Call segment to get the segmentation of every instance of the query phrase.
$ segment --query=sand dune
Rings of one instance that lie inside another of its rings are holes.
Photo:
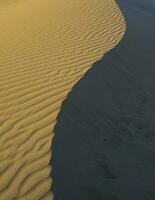
[[[53,183],[52,188],[56,199],[69,200],[151,200],[155,200],[155,99],[155,8],[155,0],[117,0],[119,7],[122,11],[125,18],[127,29],[123,38],[116,47],[105,54],[103,58],[93,64],[91,68],[74,86],[63,103],[57,118],[57,123],[54,129],[54,136],[52,142],[52,159],[51,159]]]
[[[56,122],[56,118],[62,102],[75,83],[81,78],[94,62],[101,58],[105,52],[112,48],[119,42],[123,35],[125,30],[125,23],[121,13],[114,0],[84,0],[80,1],[64,0],[2,0],[0,3],[0,105],[0,199],[5,200],[18,199],[25,200],[52,199],[52,195],[50,191],[51,183],[51,169],[49,163],[51,152],[50,146],[53,134],[52,130]]]

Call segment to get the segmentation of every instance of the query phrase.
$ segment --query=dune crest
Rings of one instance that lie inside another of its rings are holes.
[[[18,199],[25,200],[52,199],[52,195],[50,189],[52,181],[50,176],[51,170],[49,163],[51,152],[52,131],[62,102],[75,83],[81,78],[94,62],[100,59],[104,54],[118,43],[124,34],[125,28],[124,18],[114,0],[85,0],[81,1],[63,0],[20,0],[7,0],[0,2],[0,24],[1,28],[0,37],[0,118],[0,199],[5,200]]]

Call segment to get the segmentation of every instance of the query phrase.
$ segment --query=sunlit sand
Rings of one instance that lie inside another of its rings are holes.
[[[81,78],[94,62],[98,60],[109,50],[118,44],[124,34],[125,28],[125,23],[122,14],[114,0],[26,0],[2,0],[0,3],[0,200],[6,200],[17,199],[24,200],[53,199],[50,191],[52,182],[51,175],[51,168],[49,163],[51,152],[51,144],[53,133],[53,128],[56,122],[56,118],[62,102],[75,83]]]

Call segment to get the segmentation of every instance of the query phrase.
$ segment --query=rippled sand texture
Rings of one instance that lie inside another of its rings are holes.
[[[21,0],[2,0],[0,3],[0,200],[20,199],[25,200],[52,199],[52,195],[50,191],[51,183],[51,169],[49,165],[51,150],[52,131],[62,102],[75,83],[80,79],[93,63],[102,57],[104,53],[115,46],[123,36],[125,29],[124,19],[114,0]]]

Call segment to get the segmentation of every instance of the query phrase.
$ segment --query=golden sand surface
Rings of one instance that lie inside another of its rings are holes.
[[[27,200],[37,200],[41,199],[48,200],[53,199],[50,189],[52,183],[51,174],[51,168],[49,162],[51,154],[51,144],[53,133],[53,128],[56,122],[56,118],[62,102],[76,82],[81,78],[94,62],[100,59],[105,53],[116,45],[121,39],[125,30],[125,23],[122,14],[114,0],[1,0],[0,3],[0,200],[10,200],[14,199]]]

